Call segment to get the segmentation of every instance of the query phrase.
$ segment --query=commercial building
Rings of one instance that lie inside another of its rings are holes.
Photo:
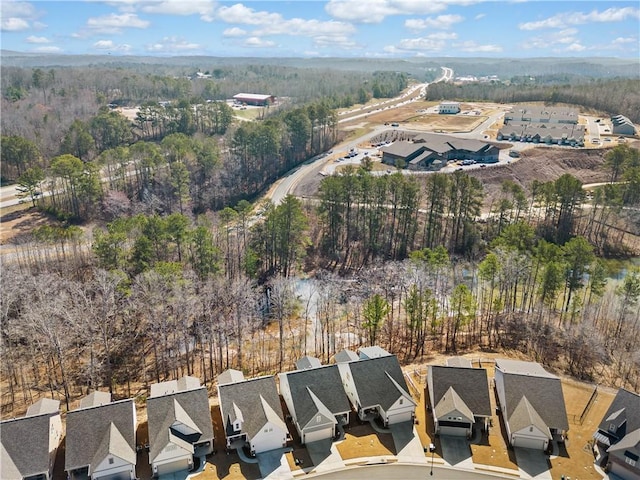
[[[257,106],[267,106],[275,103],[276,99],[273,95],[263,94],[240,93],[233,96],[234,101],[241,104]]]
[[[611,116],[612,126],[613,126],[612,131],[613,134],[622,135],[635,135],[636,131],[634,124],[626,117],[622,115]]]
[[[578,114],[577,110],[564,108],[541,106],[525,106],[516,106],[506,113],[504,118],[505,124],[513,122],[544,123],[578,124]]]
[[[461,111],[460,104],[459,102],[441,102],[439,106],[438,107],[438,113],[443,114],[455,114],[460,112]]]

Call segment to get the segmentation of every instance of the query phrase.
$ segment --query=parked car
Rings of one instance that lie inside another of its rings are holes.
[[[514,150],[510,150],[512,151],[509,151],[509,156],[513,158],[517,158],[520,157],[520,153]]]

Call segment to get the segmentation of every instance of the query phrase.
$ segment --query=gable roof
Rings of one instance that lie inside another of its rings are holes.
[[[455,357],[450,357],[446,359],[446,366],[449,367],[454,367],[473,368],[473,366],[470,360],[464,357],[457,356]]]
[[[79,408],[85,408],[95,406],[103,405],[111,403],[111,394],[108,392],[95,391],[80,400],[80,404]]]
[[[609,437],[614,438],[614,441],[625,437],[626,433],[640,429],[640,395],[621,388],[618,391],[613,401],[599,425],[598,429]],[[611,423],[615,424],[617,428],[615,432],[608,430]]]
[[[203,386],[198,388],[181,391],[162,396],[147,398],[147,411],[149,434],[149,459],[152,463],[169,443],[176,443],[175,439],[191,444],[213,439],[214,435],[207,389]],[[192,433],[182,434],[176,428],[183,424]]]
[[[316,368],[322,366],[321,362],[318,358],[310,356],[304,356],[295,362],[296,369],[300,370]]]
[[[401,396],[414,401],[408,392],[402,371],[395,355],[390,355],[369,359],[362,359],[348,364],[350,369],[360,403],[362,408],[380,405],[382,409],[388,410]]]
[[[218,385],[220,404],[224,430],[228,434],[235,433],[232,425],[236,419],[242,418],[242,431],[252,438],[257,434],[268,421],[280,422],[285,430],[284,418],[274,376],[265,376],[229,384]]]
[[[321,410],[314,397],[330,412],[332,416],[350,411],[350,405],[342,384],[338,366],[334,364],[312,369],[291,372],[280,374],[285,376],[290,390],[296,417],[298,424],[303,427]]]
[[[450,387],[453,387],[462,400],[476,416],[491,416],[491,407],[488,384],[487,373],[485,369],[477,368],[447,366],[429,365],[429,374],[433,388],[433,395],[434,403],[437,405]]]
[[[390,353],[378,346],[371,346],[367,347],[363,347],[359,349],[360,358],[365,359],[372,358],[376,358],[390,355]]]
[[[511,417],[523,396],[530,392],[536,393],[528,396],[527,400],[544,421],[548,427],[567,431],[569,428],[561,382],[559,378],[548,372],[538,363],[498,359],[495,368],[503,373],[506,417],[507,421],[511,422]]]
[[[0,463],[2,467],[2,478],[12,479],[16,472],[20,473],[20,478],[49,472],[50,421],[52,417],[59,415],[58,411],[39,415],[33,415],[7,420],[0,422],[0,442],[3,446],[0,450]]]
[[[65,470],[69,471],[88,466],[94,468],[110,453],[119,457],[135,465],[136,461],[135,438],[135,413],[134,404],[132,398],[111,403],[72,410],[67,413],[66,424]]]
[[[624,438],[617,443],[607,449],[608,453],[618,452],[622,452],[628,450],[633,450],[638,448],[640,444],[640,429],[637,429],[627,434]]]
[[[351,350],[344,349],[336,354],[335,353],[334,359],[336,363],[346,363],[351,361],[355,361],[359,359],[359,357],[357,353]]]
[[[228,369],[223,372],[217,377],[217,383],[220,385],[224,384],[237,382],[246,380],[245,379],[243,372],[238,370],[232,369]]]
[[[518,404],[513,411],[509,419],[509,424],[511,432],[516,432],[531,426],[535,426],[539,430],[545,434],[550,441],[552,438],[549,428],[542,418],[531,404],[526,396],[523,396]]]
[[[55,400],[44,397],[36,402],[30,406],[28,408],[25,416],[30,416],[37,415],[54,413],[55,414],[59,413],[60,404],[60,400]]]
[[[436,418],[440,418],[454,411],[454,410],[459,412],[467,418],[471,420],[474,418],[473,413],[457,393],[453,386],[448,389],[436,405],[434,410],[435,412]]]
[[[136,451],[124,437],[113,422],[111,422],[98,447],[91,462],[92,471],[109,455],[111,455],[122,459],[130,464],[135,465],[136,463]]]

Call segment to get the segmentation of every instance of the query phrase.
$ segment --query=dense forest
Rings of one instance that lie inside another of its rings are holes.
[[[11,253],[4,256],[0,286],[3,391],[2,406],[6,411],[45,392],[69,403],[89,389],[102,387],[122,396],[145,395],[148,384],[193,373],[209,384],[224,368],[239,368],[251,375],[288,370],[299,356],[311,353],[327,361],[343,346],[380,344],[411,364],[434,352],[511,350],[585,380],[636,389],[640,388],[640,357],[635,340],[640,336],[640,271],[629,264],[613,275],[606,257],[627,258],[637,255],[633,219],[640,207],[640,151],[624,144],[608,150],[605,166],[612,182],[586,193],[578,179],[568,174],[548,182],[533,182],[526,190],[512,182],[504,182],[499,197],[487,206],[482,182],[461,171],[425,175],[373,174],[370,160],[322,180],[317,196],[301,199],[289,195],[280,203],[250,203],[279,177],[314,156],[331,148],[339,138],[334,105],[319,98],[293,102],[254,121],[231,120],[227,106],[192,90],[176,96],[168,109],[149,97],[148,89],[199,85],[198,81],[166,77],[155,86],[147,77],[127,94],[145,107],[133,123],[103,104],[126,92],[124,85],[95,88],[99,75],[71,82],[78,70],[15,70],[10,78],[23,78],[23,86],[3,77],[3,93],[13,119],[28,112],[14,127],[3,115],[2,178],[16,182],[30,208],[48,213],[51,221],[16,240]],[[402,73],[362,73],[349,89],[336,89],[337,95],[395,95],[408,81]],[[8,87],[23,89],[16,98],[6,98]],[[131,75],[113,70],[113,76]]]

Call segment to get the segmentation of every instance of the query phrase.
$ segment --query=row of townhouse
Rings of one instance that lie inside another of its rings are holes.
[[[352,410],[363,420],[379,416],[385,425],[413,420],[416,403],[409,393],[397,358],[378,347],[362,348],[358,357],[354,352],[341,353],[342,363],[322,366],[316,358],[305,357],[297,363],[298,370],[280,374],[280,394],[274,376],[245,379],[241,371],[227,370],[219,376],[217,384],[222,421],[227,449],[247,449],[254,454],[285,447],[290,439],[280,400],[282,394],[303,443],[334,437],[348,421]],[[109,393],[96,391],[81,400],[79,408],[69,411],[66,417],[65,470],[70,480],[132,480],[136,478],[137,453],[142,446],[136,444],[136,407],[133,399],[113,401]],[[147,405],[149,462],[154,477],[174,472],[193,469],[197,458],[203,459],[214,451],[214,432],[207,388],[195,377],[185,376],[180,379],[151,385]],[[26,416],[0,422],[1,456],[1,479],[6,480],[47,480],[51,478],[57,449],[64,434],[58,400],[42,399],[28,409]]]
[[[323,365],[314,357],[304,357],[296,363],[296,371],[248,379],[238,370],[227,370],[218,377],[217,388],[226,449],[244,449],[256,454],[286,447],[291,439],[283,412],[281,397],[302,443],[339,439],[353,414],[363,421],[374,420],[386,426],[403,422],[413,422],[417,403],[410,394],[397,358],[379,347],[365,347],[356,352],[345,350],[335,355],[335,364]],[[112,402],[109,393],[95,392],[81,400],[79,408],[66,413],[65,469],[69,479],[134,480],[137,454],[135,405],[132,399]],[[196,460],[213,452],[214,433],[207,389],[195,377],[188,377],[152,385],[147,402],[149,462],[154,476],[193,468]],[[511,446],[546,450],[552,440],[564,440],[569,429],[560,379],[537,363],[498,359],[495,363],[494,386],[499,413],[503,418],[507,437]],[[471,437],[474,429],[488,429],[491,416],[490,389],[486,369],[473,367],[466,359],[453,358],[443,366],[428,366],[427,391],[436,434]],[[47,480],[51,477],[56,451],[63,435],[58,401],[42,399],[29,408],[25,417],[0,422],[2,479]],[[621,389],[594,435],[599,449],[601,463],[624,479],[640,480],[640,395]]]

